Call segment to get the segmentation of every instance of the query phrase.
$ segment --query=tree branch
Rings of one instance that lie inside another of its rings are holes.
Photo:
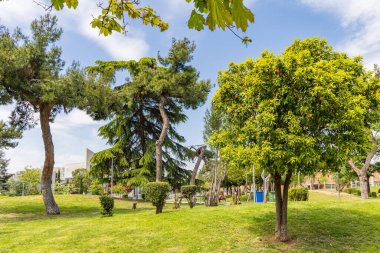
[[[349,159],[348,163],[353,170],[359,175],[361,171],[358,167],[357,169],[357,167],[352,160],[353,159]]]

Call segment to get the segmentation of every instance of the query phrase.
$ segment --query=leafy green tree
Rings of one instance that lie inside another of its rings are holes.
[[[25,195],[25,185],[19,180],[13,177],[10,177],[7,182],[7,187],[6,185],[8,192],[6,193],[10,195],[8,196],[20,196]]]
[[[380,96],[378,88],[376,91],[377,86],[380,81],[380,68],[376,65],[375,65],[373,77],[369,83],[368,81],[368,85],[371,90],[373,94],[373,100],[369,109],[370,114],[367,120],[367,124],[364,126],[366,130],[371,141],[370,145],[367,146],[365,151],[357,150],[350,159],[348,163],[351,168],[357,175],[359,179],[361,192],[361,198],[368,199],[370,191],[369,180],[371,174],[371,163],[375,156],[379,153],[380,149],[380,104],[378,101]]]
[[[102,185],[99,181],[95,180],[93,180],[90,185],[89,190],[90,193],[94,195],[102,195],[104,193],[104,189]]]
[[[126,183],[128,186],[139,187],[143,186],[148,182],[154,180],[155,168],[155,161],[154,157],[155,147],[155,142],[161,132],[162,126],[160,123],[160,112],[156,101],[147,94],[137,90],[133,97],[133,101],[129,102],[129,92],[127,97],[124,96],[122,110],[118,110],[114,115],[110,122],[103,126],[99,130],[99,135],[104,138],[111,147],[95,154],[91,161],[92,164],[91,173],[94,177],[103,179],[109,183],[112,162],[114,169],[114,181]],[[187,149],[182,145],[184,138],[176,132],[175,128],[173,127],[168,130],[168,137],[165,142],[166,148],[163,153],[165,166],[167,171],[167,176],[173,187],[178,183],[183,180],[184,173],[183,169],[185,164],[181,161],[187,159]],[[168,114],[174,124],[185,120],[186,116],[183,112],[179,112],[176,108],[169,108]],[[123,87],[119,87],[115,92],[125,93]],[[139,64],[143,65],[145,59],[141,59]],[[133,84],[126,83],[124,87]],[[99,66],[98,71],[104,67]]]
[[[55,183],[61,183],[61,174],[59,169],[56,175]]]
[[[342,165],[338,173],[333,173],[333,177],[335,181],[337,184],[338,180],[338,176],[339,176],[340,190],[342,190],[346,187],[349,186],[352,181],[356,181],[358,178],[357,174],[352,170],[348,164]],[[338,185],[336,184],[336,188],[338,191]]]
[[[41,170],[37,168],[25,168],[25,169],[19,177],[19,180],[24,184],[25,188],[25,195],[30,195],[39,194],[39,192],[37,188],[37,185],[40,184],[41,174]]]
[[[82,168],[81,169],[77,169],[72,173],[73,179],[73,186],[78,189],[78,190],[80,194],[85,193],[87,193],[89,188],[91,184],[91,179],[87,170],[88,169]]]
[[[245,32],[249,23],[254,23],[254,14],[243,4],[243,0],[179,0],[194,4],[194,8],[191,13],[188,22],[188,27],[200,31],[207,27],[212,31],[217,27],[223,30],[228,29],[232,30],[234,28],[240,29]],[[141,0],[112,0],[110,1],[101,1],[98,5],[101,12],[98,16],[94,16],[91,25],[94,28],[98,28],[101,34],[108,35],[114,31],[119,32],[125,32],[127,22],[127,18],[132,19],[139,19],[143,24],[158,28],[162,31],[169,29],[169,24],[162,19],[150,6],[141,6]],[[58,10],[62,9],[66,6],[69,8],[76,8],[80,2],[79,0],[50,0],[51,4],[44,5],[45,9],[54,9]],[[237,35],[244,43],[248,43],[252,41],[247,37],[242,38]]]
[[[301,41],[297,40],[281,54],[275,55],[265,50],[257,60],[249,59],[239,64],[231,63],[228,69],[220,73],[218,81],[220,86],[214,97],[213,102],[217,109],[227,115],[228,126],[214,136],[215,140],[233,139],[232,145],[250,149],[255,166],[266,169],[270,173],[275,185],[276,203],[276,238],[282,241],[288,240],[287,217],[288,190],[292,176],[296,171],[305,174],[337,167],[347,162],[350,153],[357,152],[369,144],[368,133],[365,128],[373,103],[377,103],[379,97],[375,94],[379,89],[379,83],[371,78],[371,74],[364,70],[361,57],[350,58],[346,54],[336,52],[323,40],[314,38]],[[283,179],[284,185],[280,187]]]
[[[208,187],[207,200],[205,200],[205,206],[217,206],[219,202],[220,187],[222,183],[225,178],[228,168],[226,161],[226,159],[221,159],[219,149],[227,144],[225,143],[218,143],[210,141],[210,136],[218,133],[222,127],[223,123],[224,115],[216,113],[214,106],[209,109],[211,110],[206,110],[204,121],[204,126],[203,137],[204,139],[210,147],[211,151],[208,156],[207,163],[206,161],[200,173],[200,178],[206,182],[206,187]]]
[[[0,86],[4,95],[2,100],[15,101],[15,106],[12,116],[13,123],[21,128],[26,129],[33,127],[38,123],[34,113],[39,113],[39,122],[41,127],[45,153],[45,159],[42,173],[41,186],[43,198],[47,214],[60,214],[59,208],[54,199],[51,186],[54,163],[54,149],[50,125],[56,115],[62,111],[67,112],[82,103],[85,85],[85,72],[79,69],[78,64],[74,63],[65,73],[61,73],[65,64],[61,57],[62,49],[55,44],[59,39],[62,33],[62,29],[57,27],[57,18],[47,15],[31,23],[31,37],[23,35],[18,28],[12,35],[3,27],[0,31]]]
[[[9,126],[2,121],[0,121],[0,192],[8,190],[7,183],[8,180],[11,176],[11,174],[7,173],[7,169],[9,161],[9,160],[5,158],[4,149],[13,148],[18,144],[15,140],[21,137],[21,133],[15,127]]]
[[[139,61],[97,62],[98,66],[90,68],[92,72],[114,81],[115,70],[128,70],[130,77],[126,84],[115,90],[122,96],[123,109],[121,114],[117,113],[115,119],[101,129],[100,134],[109,140],[109,144],[114,146],[110,149],[92,158],[93,162],[99,165],[103,164],[102,168],[110,167],[111,157],[114,157],[115,165],[130,175],[139,175],[144,176],[148,175],[153,161],[156,168],[156,182],[162,181],[163,165],[167,166],[167,171],[178,169],[183,165],[182,160],[187,158],[189,152],[179,143],[184,142],[184,138],[175,132],[174,125],[187,119],[183,109],[195,109],[205,102],[210,88],[210,81],[198,81],[199,75],[195,68],[187,64],[192,60],[192,54],[195,49],[195,45],[185,38],[184,40],[173,40],[172,46],[167,57],[158,56],[158,61],[154,58],[143,58]],[[173,159],[171,154],[176,155],[179,159]]]
[[[4,151],[0,150],[0,195],[3,191],[7,191],[8,189],[7,181],[12,175],[7,172],[7,168],[9,161],[10,160],[5,159],[5,155]]]

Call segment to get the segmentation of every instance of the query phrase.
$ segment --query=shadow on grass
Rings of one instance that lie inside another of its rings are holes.
[[[266,247],[273,249],[287,247],[287,250],[319,252],[347,252],[351,251],[360,252],[380,252],[380,216],[380,212],[376,213],[371,213],[364,211],[353,210],[341,208],[334,208],[324,207],[322,208],[302,208],[304,209],[290,208],[288,211],[288,224],[289,234],[292,239],[286,243],[274,241],[275,216],[275,211],[267,212],[258,216],[252,216],[246,221],[254,224],[249,230],[261,238]]]
[[[36,205],[37,204],[32,202],[28,203],[28,202],[21,206],[17,206],[17,209],[13,206],[8,206],[2,209],[0,213],[0,223],[26,222],[28,221],[48,219],[58,219],[92,217],[101,217],[100,211],[101,211],[100,206],[93,206],[95,205],[87,206],[81,205],[71,206],[67,206],[64,204],[59,204],[61,213],[60,215],[46,215],[45,210],[43,203]],[[150,210],[154,213],[155,207],[148,207],[144,206],[142,207],[138,207],[135,209],[125,207],[121,207],[114,208],[114,215],[122,214],[123,215],[130,215],[145,211]]]

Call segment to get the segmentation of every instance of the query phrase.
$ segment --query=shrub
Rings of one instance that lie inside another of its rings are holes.
[[[112,216],[113,214],[114,203],[114,199],[110,196],[109,196],[104,195],[99,197],[101,206],[102,208],[101,214],[105,216]]]
[[[361,196],[361,191],[360,190],[356,190],[355,192],[354,190],[354,194],[358,196]]]
[[[194,207],[196,203],[195,199],[194,199],[196,194],[198,190],[198,187],[194,185],[185,185],[181,187],[181,192],[183,197],[187,198],[187,199],[189,203],[190,208],[192,208]]]
[[[118,194],[124,196],[127,192],[127,190],[125,186],[121,184],[116,184],[118,185],[114,185],[112,188],[113,193]]]
[[[25,196],[25,187],[21,181],[17,180],[13,179],[15,178],[10,178],[7,182],[7,184],[9,191],[7,194],[10,196],[20,196],[24,193]]]
[[[69,193],[72,194],[79,194],[81,193],[79,189],[80,188],[78,188],[74,186],[76,185],[72,184],[67,185],[69,186]]]
[[[375,192],[370,192],[370,197],[376,198],[377,197],[377,193]]]
[[[70,189],[69,185],[59,184],[61,183],[56,183],[54,186],[54,193],[57,194],[66,194],[70,193]]]
[[[94,195],[100,195],[104,193],[104,190],[102,185],[94,181],[93,181],[90,186],[89,188],[89,192]]]
[[[153,206],[156,206],[156,214],[162,213],[162,209],[165,203],[165,199],[167,198],[169,194],[170,186],[168,183],[164,182],[150,182],[144,187],[144,191],[146,200],[152,202]]]
[[[300,186],[301,187],[296,187],[289,189],[289,199],[292,201],[307,201],[309,196],[308,188]]]
[[[350,195],[350,188],[346,188],[344,189],[343,190],[344,193],[349,193]]]

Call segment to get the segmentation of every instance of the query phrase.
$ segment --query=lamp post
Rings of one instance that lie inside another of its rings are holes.
[[[340,174],[338,171],[337,175],[338,183],[338,199],[340,199]]]
[[[252,167],[253,185],[252,183],[253,193],[253,200],[255,204],[256,200],[255,202],[256,199],[256,194],[255,179],[255,175],[254,164]]]
[[[113,193],[113,172],[114,160],[114,156],[112,156],[111,159],[111,197]]]

